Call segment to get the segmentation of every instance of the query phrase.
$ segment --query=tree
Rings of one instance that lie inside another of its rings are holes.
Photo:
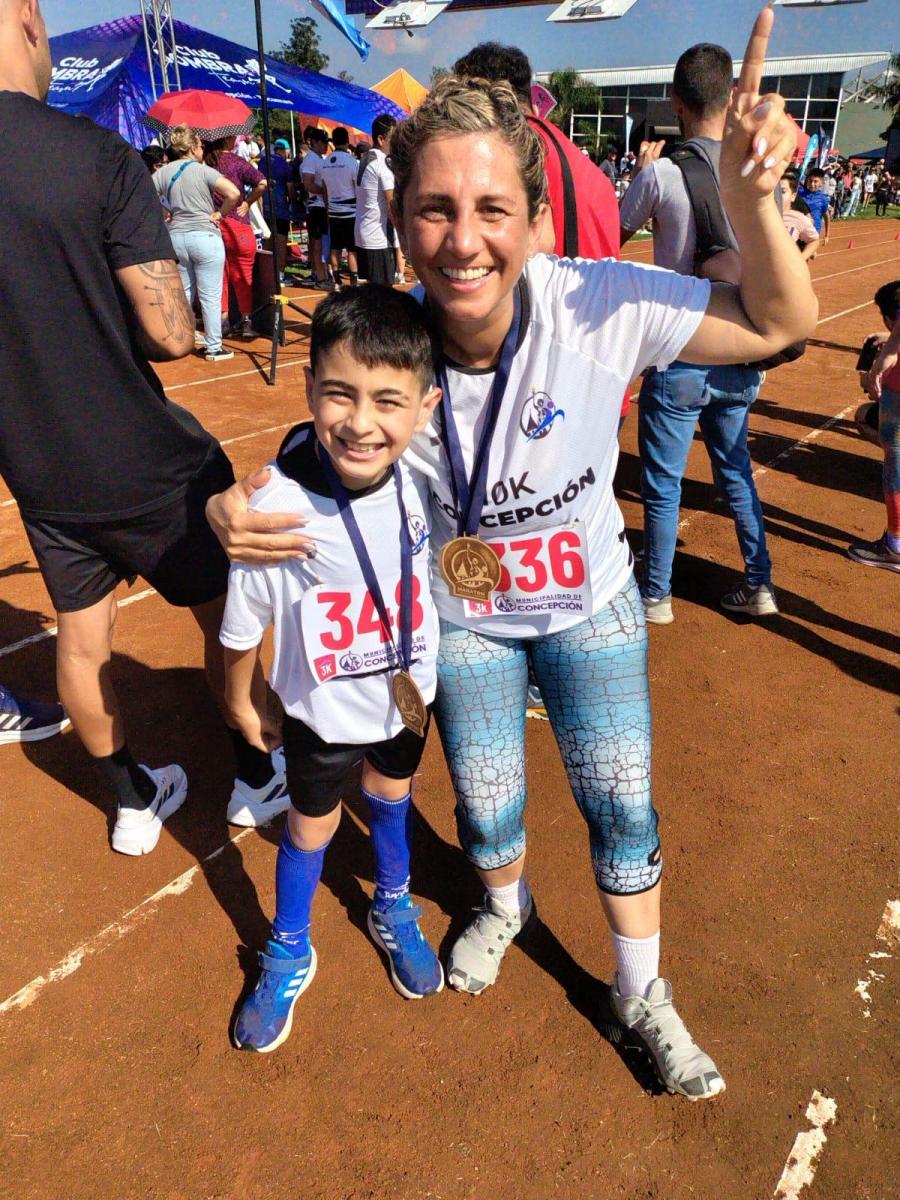
[[[558,126],[568,135],[570,131],[571,118],[573,114],[588,114],[602,111],[601,94],[600,88],[583,80],[573,68],[567,68],[551,73],[548,82],[548,89],[556,100],[556,104],[547,118]]]
[[[900,53],[894,53],[891,58],[887,69],[881,78],[883,82],[872,82],[867,89],[867,96],[876,98],[879,102],[881,107],[888,111],[892,117],[889,127],[879,135],[883,140],[888,141],[892,129],[900,128]]]
[[[353,83],[354,79],[352,75],[346,70],[343,69],[338,72],[337,78],[346,83]]]
[[[449,70],[446,68],[435,66],[431,70],[431,76],[430,78],[431,84],[432,89],[441,78],[450,74]]]
[[[289,41],[283,42],[280,49],[272,53],[271,57],[286,64],[303,68],[316,72],[322,72],[329,63],[329,56],[320,50],[320,39],[316,22],[312,17],[292,18]]]

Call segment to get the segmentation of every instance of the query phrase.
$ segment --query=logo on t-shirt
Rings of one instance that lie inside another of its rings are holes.
[[[520,416],[520,428],[527,441],[539,440],[546,437],[557,418],[565,418],[565,412],[554,404],[548,393],[541,391],[532,390],[531,396],[525,401]]]
[[[412,554],[417,554],[424,548],[429,536],[429,532],[428,527],[423,517],[417,514],[408,514],[408,528],[412,546]]]

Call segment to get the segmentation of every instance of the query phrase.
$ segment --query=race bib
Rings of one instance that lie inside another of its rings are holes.
[[[391,638],[399,643],[398,619],[400,586],[399,581],[394,595],[385,594],[390,630],[385,629],[371,595],[364,584],[342,590],[323,585],[306,590],[300,602],[300,631],[306,657],[314,677],[320,684],[339,677],[358,677],[400,666]],[[428,620],[420,600],[421,584],[415,574],[412,580],[413,599],[412,610],[412,659],[418,659],[427,651],[429,631],[433,623]]]
[[[500,560],[501,578],[496,589],[486,601],[464,601],[465,614],[472,618],[507,615],[565,612],[589,616],[592,612],[590,573],[583,527],[578,524],[508,538],[490,539],[489,544]]]

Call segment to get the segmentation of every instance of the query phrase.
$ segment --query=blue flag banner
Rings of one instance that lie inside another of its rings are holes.
[[[818,147],[818,134],[814,133],[810,138],[804,156],[800,170],[800,180],[804,180],[807,169],[813,161]]]
[[[154,99],[152,91],[141,17],[137,14],[49,39],[54,71],[47,102],[63,111],[88,116],[99,124],[116,130],[136,147],[148,144],[154,132],[142,121]],[[406,114],[392,102],[374,91],[265,57],[268,104],[272,108],[299,111],[367,131],[376,117],[383,113],[402,120]],[[181,89],[217,90],[242,100],[250,107],[259,108],[259,70],[257,52],[175,20],[174,25]],[[169,70],[170,86],[174,88],[174,73]]]
[[[359,54],[361,59],[365,62],[368,57],[371,46],[356,27],[351,19],[341,12],[334,0],[310,0],[311,6],[322,16],[335,26],[351,43]]]

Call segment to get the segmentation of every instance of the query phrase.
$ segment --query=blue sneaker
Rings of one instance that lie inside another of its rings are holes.
[[[384,911],[371,906],[367,920],[368,930],[375,944],[387,954],[392,981],[396,990],[407,999],[417,999],[440,992],[444,985],[444,972],[439,960],[417,925],[422,912],[407,893],[395,901]]]
[[[70,722],[62,705],[58,703],[47,704],[19,697],[0,684],[0,744],[37,741],[47,738],[68,727]]]
[[[270,938],[259,957],[262,973],[255,989],[245,1002],[236,1020],[234,1030],[234,1042],[239,1049],[264,1053],[273,1051],[287,1039],[291,1031],[294,1005],[313,980],[317,966],[316,952],[310,944],[307,955],[293,959],[291,949]]]

